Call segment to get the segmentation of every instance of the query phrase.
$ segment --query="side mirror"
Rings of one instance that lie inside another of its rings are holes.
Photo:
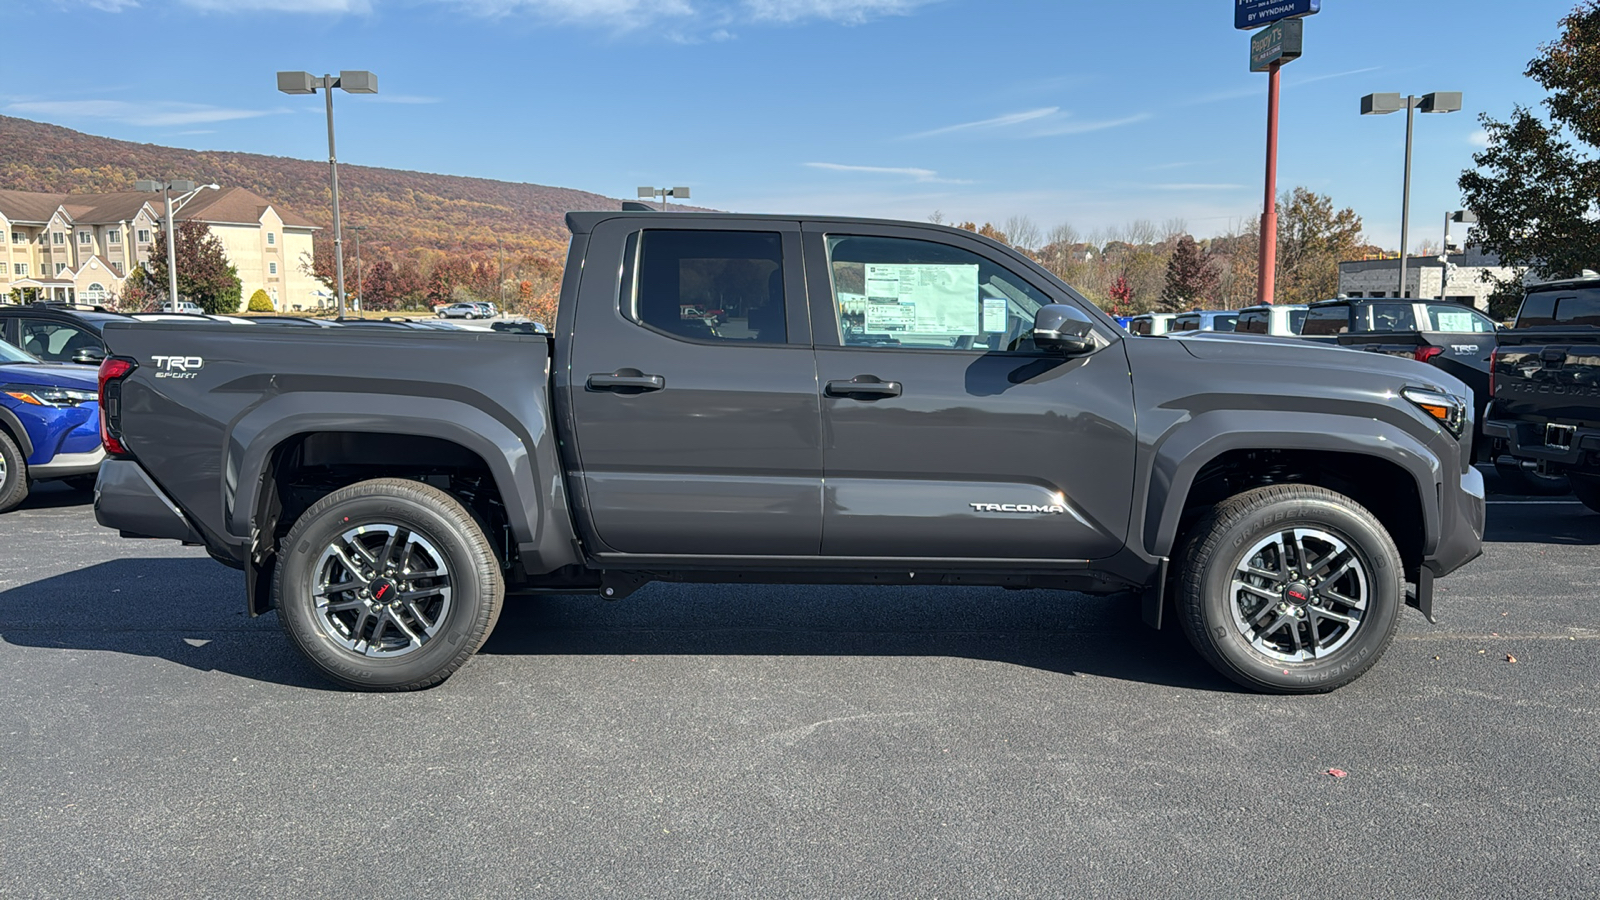
[[[72,358],[72,362],[79,364],[92,365],[99,365],[106,359],[106,352],[101,348],[89,346],[80,348]]]
[[[1032,338],[1036,347],[1041,350],[1070,356],[1091,353],[1096,346],[1093,336],[1094,325],[1086,314],[1074,306],[1053,304],[1041,307],[1036,313]]]

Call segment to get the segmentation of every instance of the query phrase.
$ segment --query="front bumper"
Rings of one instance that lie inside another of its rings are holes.
[[[106,457],[103,447],[96,447],[89,452],[75,453],[58,453],[47,462],[29,466],[29,476],[36,479],[50,479],[92,474],[99,470]]]
[[[129,460],[107,459],[101,467],[95,493],[96,520],[103,526],[115,529],[124,537],[171,539],[191,544],[201,543],[201,539],[182,512],[147,475],[137,462]]]
[[[1424,565],[1434,576],[1441,577],[1449,574],[1482,555],[1486,520],[1485,486],[1482,473],[1470,465],[1465,472],[1448,471],[1440,491],[1440,524],[1439,539],[1433,552],[1424,559]]]
[[[1583,472],[1600,472],[1600,465],[1594,465],[1600,455],[1600,429],[1576,427],[1568,447],[1553,447],[1546,444],[1546,423],[1500,419],[1484,421],[1483,432],[1486,438],[1506,441],[1506,454],[1520,460],[1540,461],[1568,470]]]

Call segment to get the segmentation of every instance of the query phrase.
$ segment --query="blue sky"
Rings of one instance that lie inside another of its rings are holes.
[[[693,186],[696,204],[746,212],[773,211],[992,220],[1025,213],[1046,229],[1066,221],[1085,234],[1136,219],[1184,219],[1194,234],[1208,236],[1261,213],[1266,76],[1248,73],[1248,36],[1232,28],[1232,0],[300,0],[46,0],[14,5],[0,67],[0,112],[118,138],[184,147],[326,158],[321,98],[277,94],[276,70],[371,69],[379,76],[379,96],[336,95],[340,159],[344,162],[557,185],[625,197],[644,184]],[[1477,113],[1505,117],[1514,103],[1536,104],[1542,94],[1521,72],[1576,0],[1324,0],[1323,11],[1306,22],[1306,56],[1285,67],[1280,188],[1303,184],[1357,209],[1372,240],[1398,245],[1404,117],[1359,117],[1358,98],[1368,92],[1464,91],[1464,113],[1418,117],[1412,217],[1413,244],[1441,230],[1443,213],[1460,205],[1455,182],[1481,138]]]

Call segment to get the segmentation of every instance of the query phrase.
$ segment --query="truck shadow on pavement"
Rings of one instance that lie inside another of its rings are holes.
[[[1099,598],[1054,591],[1013,592],[982,588],[731,586],[652,584],[627,599],[610,603],[591,596],[509,597],[496,630],[480,653],[501,656],[611,656],[668,655],[953,657],[1000,662],[1044,670],[1219,692],[1237,690],[1201,661],[1172,623],[1158,634],[1140,623],[1137,600],[1127,595]],[[312,690],[334,690],[291,645],[272,613],[253,620],[246,616],[239,574],[210,560],[191,558],[119,559],[0,590],[0,639],[12,646],[129,654],[259,681]]]

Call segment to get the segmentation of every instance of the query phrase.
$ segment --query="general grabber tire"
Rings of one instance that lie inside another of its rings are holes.
[[[442,682],[465,663],[485,641],[497,621],[503,602],[504,586],[498,562],[485,535],[470,513],[454,498],[435,487],[402,479],[374,479],[343,488],[321,499],[297,520],[280,547],[273,592],[282,626],[299,649],[331,680],[352,688],[376,691],[402,691],[426,688]]]
[[[21,504],[29,494],[29,476],[25,458],[19,446],[6,431],[0,430],[0,513],[8,511]]]
[[[1392,538],[1373,515],[1351,499],[1327,489],[1303,485],[1279,485],[1247,491],[1216,506],[1195,526],[1179,566],[1178,614],[1191,643],[1203,657],[1228,678],[1252,690],[1269,693],[1313,693],[1333,690],[1358,678],[1376,663],[1392,640],[1404,601],[1402,563]]]
[[[1592,511],[1600,513],[1600,476],[1571,474],[1569,478],[1573,492],[1577,498],[1581,502]]]

